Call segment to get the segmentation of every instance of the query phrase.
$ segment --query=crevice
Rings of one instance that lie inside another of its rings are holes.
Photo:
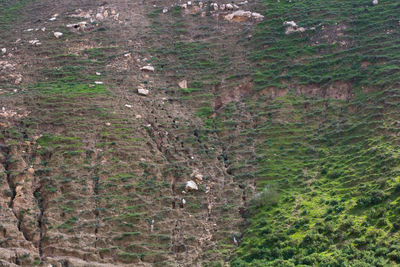
[[[39,186],[34,192],[33,194],[38,204],[39,210],[40,212],[37,220],[39,231],[39,241],[38,245],[39,255],[41,259],[43,255],[43,247],[42,247],[44,231],[43,232],[44,227],[43,223],[44,207],[44,201],[42,196],[41,195],[41,186]]]
[[[17,213],[14,208],[14,202],[16,195],[16,186],[12,180],[12,176],[10,168],[10,164],[11,158],[10,153],[10,149],[7,145],[3,144],[1,144],[0,149],[3,154],[5,157],[5,161],[3,164],[4,169],[6,174],[6,179],[11,193],[10,200],[8,206],[9,208],[12,212],[17,220],[17,228],[19,232],[21,232],[24,237],[25,240],[30,241],[25,234],[21,229],[21,225],[22,221],[20,217]]]

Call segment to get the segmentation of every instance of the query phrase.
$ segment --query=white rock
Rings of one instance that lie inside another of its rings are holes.
[[[153,66],[149,65],[143,67],[139,70],[143,71],[154,72],[155,70]]]
[[[96,72],[97,77],[98,76],[101,76],[101,73],[100,72]]]
[[[149,90],[142,88],[138,88],[138,90],[137,88],[138,94],[146,96],[149,94]]]
[[[185,205],[186,204],[186,200],[184,199],[182,199],[182,204]]]
[[[33,39],[35,40],[31,40],[28,42],[32,45],[36,46],[40,46],[41,44],[39,40],[37,39]]]
[[[187,81],[186,80],[182,80],[182,81],[178,83],[179,87],[182,89],[187,89]]]
[[[24,31],[29,32],[30,32],[34,30],[35,29],[30,28]]]
[[[188,6],[191,6],[192,4],[191,0],[190,2],[189,0],[187,3]]]
[[[186,9],[187,8],[187,4],[185,4],[187,3],[183,4],[182,3],[181,8]]]
[[[96,86],[97,85],[100,85],[105,84],[101,81],[95,81]]]
[[[132,105],[128,104],[125,104],[125,107],[130,108],[132,108]]]
[[[59,38],[63,36],[63,33],[59,32],[54,32],[54,36],[57,38]]]
[[[6,48],[2,48],[1,50],[2,54],[6,54],[7,50]]]
[[[56,17],[53,17],[48,20],[50,21],[55,21],[56,19]]]
[[[225,10],[226,6],[225,4],[220,4],[219,9],[221,10]]]
[[[131,57],[131,53],[127,53],[123,55],[125,56],[123,57]]]
[[[107,121],[106,126],[110,126],[112,124],[108,122]]]
[[[43,32],[47,31],[46,30],[46,27],[42,27],[41,30]]]
[[[218,7],[219,8],[217,3],[212,3],[211,6],[214,10],[214,11],[218,11]]]
[[[143,117],[139,114],[138,114],[134,117],[137,119],[141,119]]]
[[[191,181],[187,181],[185,187],[185,188],[187,191],[198,190],[198,186],[197,185],[194,181],[190,180]]]
[[[378,0],[373,0],[372,3],[373,5],[377,5],[378,4]]]
[[[203,2],[200,2],[198,3],[200,8],[203,8]]]
[[[252,16],[252,12],[248,11],[238,10],[234,12],[230,14],[229,14],[224,17],[225,19],[230,21],[234,19],[235,18],[251,18]]]
[[[283,24],[283,25],[288,26],[297,27],[297,24],[293,21],[285,21]]]
[[[105,10],[103,14],[104,18],[107,18],[109,15],[108,10]]]
[[[226,4],[226,9],[229,10],[233,10],[233,5],[231,4]]]
[[[191,178],[195,178],[195,180],[199,182],[203,181],[203,176],[198,170],[194,170],[191,175]]]
[[[264,16],[258,13],[254,12],[252,13],[252,17],[256,19],[257,20],[265,19],[264,18]]]
[[[167,13],[168,12],[168,8],[164,8],[162,12],[163,12],[163,14]]]
[[[104,17],[101,13],[97,13],[95,17],[97,20],[103,20],[104,18]]]

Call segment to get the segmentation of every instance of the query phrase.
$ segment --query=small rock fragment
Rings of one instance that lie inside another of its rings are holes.
[[[186,80],[182,80],[182,81],[178,83],[179,87],[182,89],[187,89],[187,81]]]
[[[105,83],[101,81],[100,81],[95,81],[96,86],[97,85],[101,85]]]
[[[146,96],[149,94],[149,90],[142,88],[138,88],[138,90],[137,88],[138,94]]]
[[[132,108],[132,105],[128,104],[125,104],[125,107],[130,108]]]
[[[6,54],[7,50],[6,48],[2,48],[1,50],[2,54]]]
[[[186,190],[189,191],[198,190],[198,186],[197,185],[194,181],[190,180],[191,181],[187,181],[185,187]]]
[[[143,67],[139,70],[143,71],[154,72],[155,70],[153,66],[149,65]]]
[[[372,3],[373,5],[377,5],[378,4],[378,0],[373,0]]]
[[[167,13],[168,12],[168,8],[164,8],[162,12],[163,12],[163,14]]]
[[[28,42],[32,45],[36,46],[40,46],[41,44],[39,40],[37,39],[33,39],[35,40],[31,40]]]
[[[103,20],[104,18],[104,17],[101,13],[97,13],[95,17],[97,20]]]
[[[63,33],[59,32],[54,32],[54,35],[57,39],[63,36]]]

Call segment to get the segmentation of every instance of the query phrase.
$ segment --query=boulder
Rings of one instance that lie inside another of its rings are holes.
[[[63,33],[59,32],[54,32],[54,35],[57,39],[63,36]]]
[[[156,69],[152,66],[150,65],[146,65],[148,66],[145,66],[140,69],[141,71],[154,72],[155,70]]]
[[[378,0],[373,0],[372,3],[373,5],[377,5],[378,4]]]
[[[104,18],[103,14],[99,13],[97,13],[95,17],[97,21],[98,20],[103,20]]]
[[[185,187],[186,191],[196,191],[198,190],[198,186],[197,186],[196,182],[195,182],[192,180],[188,181],[187,180]]]
[[[193,178],[198,182],[202,182],[203,180],[203,176],[198,170],[194,170],[191,175],[191,178]]]
[[[229,21],[245,21],[252,17],[252,12],[248,11],[240,10],[238,10],[234,12],[225,16],[224,18]]]
[[[187,89],[188,88],[187,85],[187,81],[186,80],[182,80],[182,81],[178,83],[179,87],[182,89]]]
[[[149,90],[148,90],[144,88],[141,88],[141,87],[137,89],[138,93],[138,94],[146,96],[149,94]]]

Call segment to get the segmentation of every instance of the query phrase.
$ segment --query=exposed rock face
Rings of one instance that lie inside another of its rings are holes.
[[[229,21],[237,21],[235,22],[245,21],[251,18],[258,20],[261,20],[265,17],[259,13],[241,10],[238,10],[234,12],[225,16],[224,18]]]

